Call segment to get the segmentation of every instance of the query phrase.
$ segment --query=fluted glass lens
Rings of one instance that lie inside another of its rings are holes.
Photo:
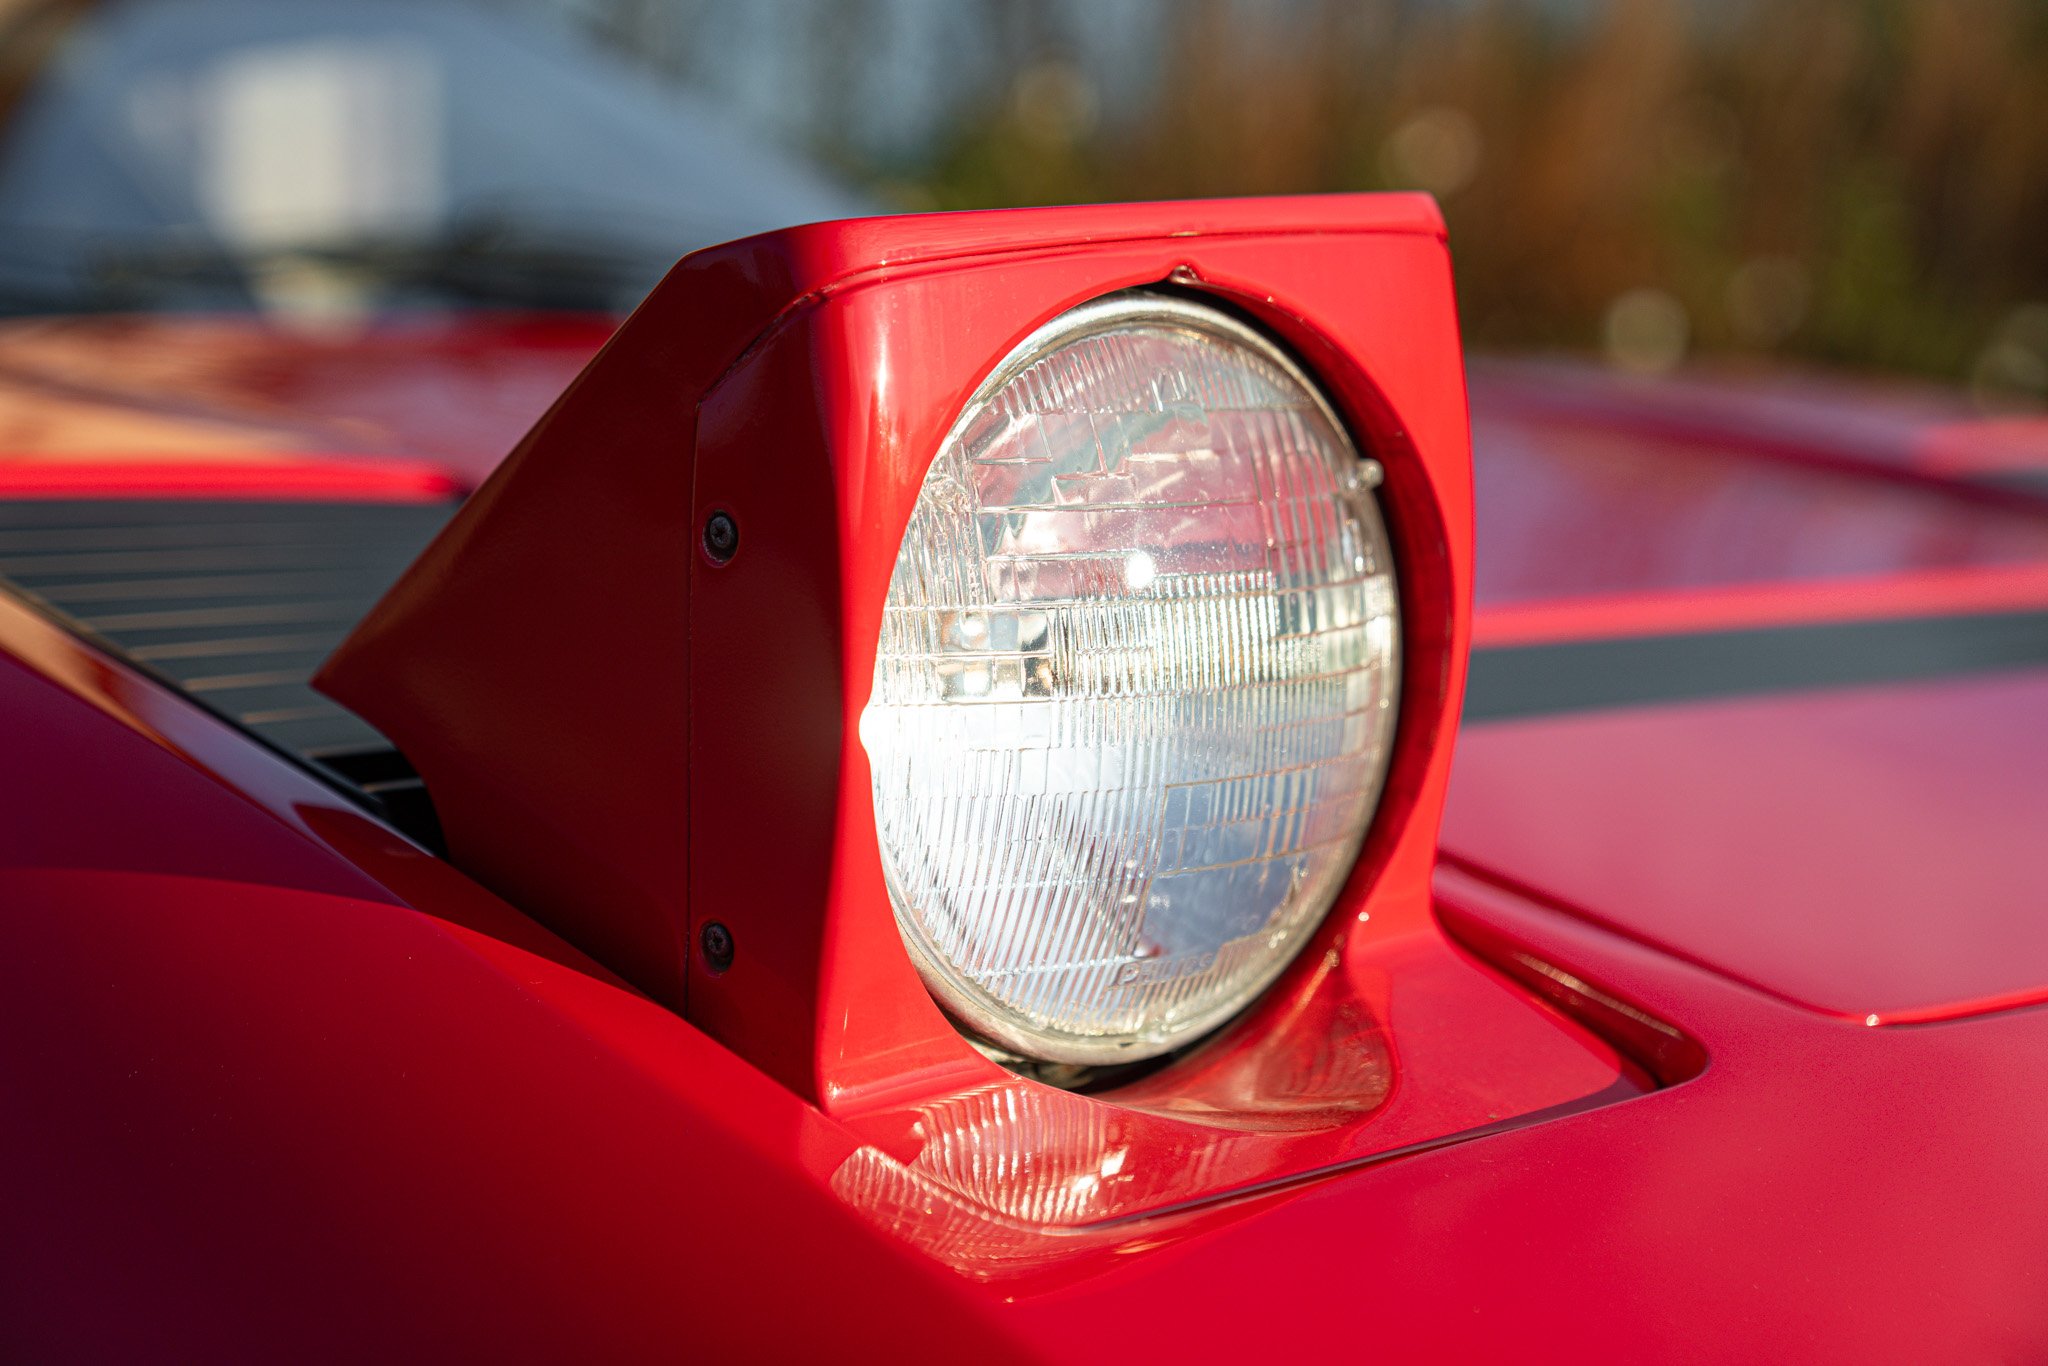
[[[928,471],[903,541],[884,609],[873,694],[860,729],[872,763],[878,834],[898,924],[930,988],[965,1024],[1001,1045],[1043,1060],[1091,1064],[1141,1060],[1190,1041],[1245,1005],[1276,977],[1316,927],[1352,866],[1386,771],[1399,679],[1396,587],[1374,489],[1377,474],[1306,378],[1274,345],[1223,314],[1171,297],[1127,294],[1073,311],[1022,345],[971,401]]]

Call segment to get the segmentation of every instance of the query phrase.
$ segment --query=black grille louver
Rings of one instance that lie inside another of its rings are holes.
[[[310,688],[312,673],[452,516],[457,504],[151,500],[25,500],[0,503],[0,580],[85,634],[167,681],[218,714],[363,793],[401,825],[432,842],[432,814],[416,778],[392,746],[367,724]]]

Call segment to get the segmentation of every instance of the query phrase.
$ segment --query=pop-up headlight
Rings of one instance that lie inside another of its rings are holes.
[[[921,486],[890,584],[863,737],[873,768],[877,826],[897,922],[930,989],[959,1019],[991,1040],[1040,1060],[1090,1065],[1146,1059],[1191,1040],[1232,1015],[1272,982],[1314,931],[1350,870],[1387,770],[1399,683],[1398,610],[1391,556],[1373,491],[1379,476],[1309,379],[1273,342],[1221,311],[1173,296],[1133,292],[1072,310],[1025,340],[980,387],[946,438]]]

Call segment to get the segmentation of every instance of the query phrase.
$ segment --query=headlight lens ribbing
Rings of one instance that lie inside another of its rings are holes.
[[[1194,1040],[1256,998],[1313,934],[1350,870],[1384,780],[1397,711],[1400,627],[1391,553],[1373,492],[1376,473],[1307,376],[1269,340],[1225,313],[1176,296],[1116,295],[1067,313],[1024,342],[970,400],[925,477],[891,580],[862,737],[872,763],[878,836],[898,925],[929,988],[962,1022],[1002,1046],[1045,1061],[1093,1065],[1142,1060]]]

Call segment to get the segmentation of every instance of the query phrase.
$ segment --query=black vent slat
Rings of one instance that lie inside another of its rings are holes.
[[[301,756],[316,750],[335,748],[361,742],[368,731],[362,722],[349,713],[337,711],[332,714],[293,720],[267,720],[259,724],[242,723],[279,748]]]
[[[264,545],[212,545],[121,551],[47,551],[0,554],[0,574],[61,575],[130,575],[150,577],[183,573],[352,568],[355,560],[348,547],[279,543]]]
[[[226,692],[258,687],[302,684],[315,670],[324,657],[316,654],[252,655],[242,670],[231,673],[208,672],[177,668],[160,669],[187,691],[197,694]]]
[[[9,577],[35,579],[40,585],[36,591],[43,600],[67,607],[113,603],[125,606],[173,600],[236,603],[268,600],[280,597],[332,597],[379,590],[389,582],[383,576],[342,569],[308,573],[268,572],[234,575],[135,577],[109,580],[97,577],[81,582],[69,582],[62,575],[20,574]]]
[[[427,806],[403,761],[367,724],[312,691],[308,682],[317,668],[453,514],[455,503],[423,504],[152,500],[25,500],[0,503],[0,581],[190,693],[195,700],[280,747],[353,782],[356,775],[332,756],[353,754],[355,767],[368,766],[391,809]]]
[[[171,548],[298,546],[307,548],[364,543],[365,539],[383,539],[377,528],[369,528],[359,535],[350,534],[349,528],[323,528],[303,523],[265,525],[193,523],[174,525],[125,524],[52,528],[0,528],[0,554],[81,553],[113,546],[128,550]]]
[[[310,693],[303,678],[294,680],[276,681],[194,694],[210,708],[228,715],[245,724],[258,726],[279,719],[296,719],[299,715],[318,716],[341,710],[317,695]]]
[[[198,606],[170,608],[157,605],[78,615],[77,620],[94,631],[120,640],[131,633],[182,633],[195,629],[238,625],[263,626],[294,625],[304,623],[341,624],[332,634],[337,644],[369,605],[355,601],[333,599],[309,602],[207,603]]]
[[[129,646],[126,652],[132,658],[143,662],[161,663],[166,671],[175,671],[177,667],[172,661],[191,660],[237,659],[286,651],[315,653],[323,656],[333,648],[331,632],[280,635],[264,634],[175,640]]]

